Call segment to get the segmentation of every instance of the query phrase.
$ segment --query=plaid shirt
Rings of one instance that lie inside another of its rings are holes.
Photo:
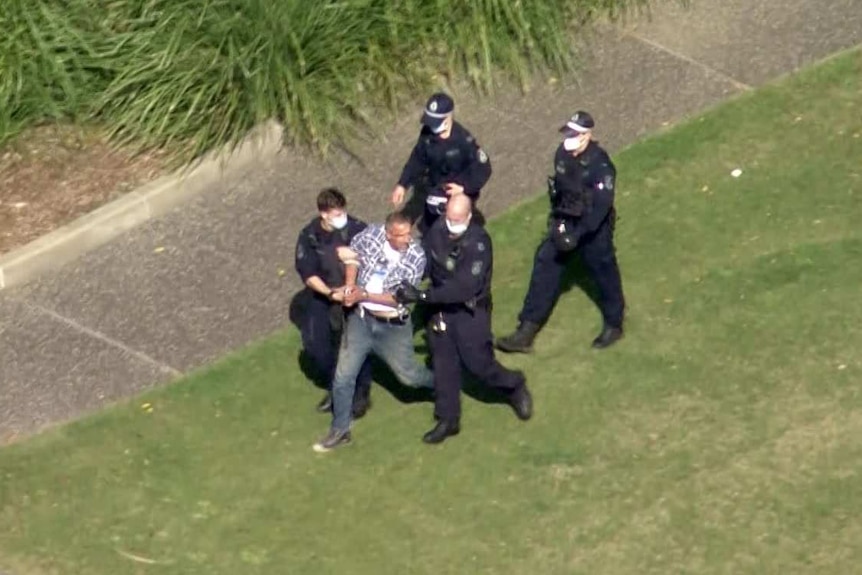
[[[358,254],[360,263],[357,279],[357,285],[364,288],[373,273],[376,263],[384,258],[383,249],[384,244],[387,240],[384,226],[379,224],[371,224],[363,231],[355,236],[351,242],[350,248]],[[424,251],[416,241],[412,238],[398,265],[390,271],[384,282],[383,288],[385,293],[391,293],[404,279],[418,288],[422,280],[426,264],[426,257]]]

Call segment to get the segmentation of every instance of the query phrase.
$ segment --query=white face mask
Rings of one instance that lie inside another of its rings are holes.
[[[338,230],[342,229],[347,225],[348,219],[347,214],[341,214],[340,216],[329,218],[328,221],[333,228]]]
[[[563,139],[563,145],[565,150],[570,152],[579,149],[583,144],[585,140],[585,136],[577,136]]]
[[[459,235],[464,233],[467,229],[469,225],[469,219],[465,222],[461,224],[454,224],[446,217],[446,224],[447,228],[451,234],[455,235]]]

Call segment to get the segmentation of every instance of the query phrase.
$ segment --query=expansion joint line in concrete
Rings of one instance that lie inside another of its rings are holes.
[[[88,327],[72,319],[66,317],[46,307],[24,300],[17,300],[23,305],[35,312],[49,317],[54,320],[63,324],[78,332],[98,340],[110,346],[120,350],[139,359],[144,362],[158,368],[161,372],[169,374],[173,376],[180,376],[182,372],[150,356],[145,353],[132,348],[122,342],[94,329]]]
[[[749,91],[753,89],[752,86],[740,81],[717,69],[705,63],[663,45],[633,32],[624,30],[620,30],[621,34],[626,35],[655,49],[661,51],[687,63],[698,67],[727,81],[739,90],[744,91]]]

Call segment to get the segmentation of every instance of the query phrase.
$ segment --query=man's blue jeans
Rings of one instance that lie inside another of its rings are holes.
[[[366,312],[363,317],[361,310],[356,310],[348,316],[347,323],[341,343],[333,386],[333,420],[332,429],[336,431],[348,431],[352,415],[351,411],[357,376],[366,358],[372,353],[384,360],[398,380],[406,386],[433,388],[433,375],[431,371],[416,360],[413,342],[413,326],[409,317],[402,325],[382,322]]]

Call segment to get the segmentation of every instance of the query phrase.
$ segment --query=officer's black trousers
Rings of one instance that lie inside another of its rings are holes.
[[[320,381],[327,389],[331,389],[337,363],[341,332],[333,329],[330,317],[330,310],[331,302],[317,295],[312,295],[303,311],[300,326],[303,348],[311,359],[317,371]],[[367,397],[369,393],[372,379],[370,358],[365,361],[357,378],[356,387],[356,397]]]
[[[624,303],[621,279],[613,243],[613,224],[607,220],[595,233],[582,239],[577,248],[571,252],[563,253],[558,252],[550,238],[546,238],[539,246],[535,255],[530,284],[519,318],[522,322],[527,321],[541,325],[549,318],[560,292],[562,278],[568,264],[578,255],[595,284],[598,292],[599,304],[605,325],[609,327],[621,328],[623,323]]]
[[[490,316],[486,309],[477,309],[472,313],[465,308],[463,310],[443,312],[443,319],[446,324],[446,331],[435,331],[432,327],[440,313],[432,310],[428,331],[434,376],[435,398],[435,415],[438,419],[449,420],[459,418],[461,413],[460,394],[462,379],[462,365],[481,382],[508,395],[525,383],[522,374],[505,368],[496,360],[493,349]]]

